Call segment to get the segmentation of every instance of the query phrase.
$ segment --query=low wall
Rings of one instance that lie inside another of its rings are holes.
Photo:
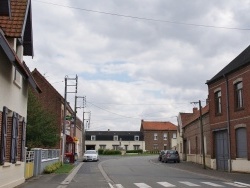
[[[250,161],[249,161],[246,159],[240,158],[235,159],[237,160],[232,160],[232,171],[235,172],[239,172],[250,173]]]
[[[187,157],[187,161],[194,162],[194,163],[203,164],[203,156],[201,155],[191,154],[187,154],[186,157]],[[207,167],[211,168],[211,157],[209,156],[205,156],[205,163]]]

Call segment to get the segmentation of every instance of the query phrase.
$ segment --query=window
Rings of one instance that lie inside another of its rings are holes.
[[[14,74],[14,83],[18,85],[20,88],[21,86],[21,74],[16,70],[18,69],[15,69]]]
[[[96,140],[96,136],[95,135],[91,135],[91,141],[95,141]]]
[[[139,150],[140,149],[140,145],[134,145],[134,150]]]
[[[236,138],[237,154],[237,158],[247,158],[247,138],[246,129],[245,127],[241,127],[241,128],[236,129]]]
[[[217,91],[215,94],[215,114],[221,114],[222,113],[221,100],[221,91]]]
[[[154,140],[158,140],[158,136],[157,133],[154,133]]]
[[[164,150],[167,150],[167,144],[164,144]]]
[[[106,145],[100,145],[100,149],[106,149]]]
[[[158,144],[154,144],[153,147],[154,150],[158,150]]]
[[[118,135],[114,135],[113,139],[115,140],[113,141],[118,141]]]
[[[173,133],[173,139],[176,139],[177,136],[176,133]]]
[[[236,109],[244,108],[243,107],[243,86],[242,82],[239,82],[235,84],[235,99]]]
[[[164,133],[163,136],[163,140],[167,140],[167,133]]]
[[[113,145],[113,150],[118,150],[119,145]]]
[[[137,141],[139,141],[139,136],[135,135],[137,136],[134,136],[134,140]]]

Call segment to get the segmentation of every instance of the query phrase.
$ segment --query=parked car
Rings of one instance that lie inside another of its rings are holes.
[[[178,151],[174,150],[167,150],[165,154],[163,156],[162,154],[162,159],[161,161],[166,163],[170,161],[177,162],[179,163],[180,161],[180,159]]]
[[[168,151],[166,150],[161,150],[159,154],[158,160],[161,161],[162,161],[162,156]]]
[[[98,161],[99,160],[99,156],[97,151],[95,150],[86,150],[86,151],[83,156],[83,161]]]

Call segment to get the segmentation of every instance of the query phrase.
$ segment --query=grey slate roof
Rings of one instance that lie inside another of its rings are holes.
[[[208,84],[208,85],[222,78],[223,78],[223,76],[233,72],[240,69],[241,68],[249,64],[250,64],[250,45],[242,52],[233,60],[218,73],[212,78],[213,79],[208,80],[206,84]]]

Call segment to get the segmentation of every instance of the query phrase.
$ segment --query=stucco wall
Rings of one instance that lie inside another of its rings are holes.
[[[25,80],[21,79],[21,83],[22,84],[18,85],[14,82],[14,71],[15,69],[11,63],[7,60],[6,56],[3,52],[1,48],[0,51],[0,89],[1,87],[0,94],[0,107],[2,111],[3,107],[4,106],[5,106],[9,109],[16,112],[23,117],[27,117],[27,100],[28,94],[27,92],[28,82],[24,82],[24,81]]]
[[[113,145],[118,145],[122,147],[124,148],[122,149],[125,149],[124,145],[128,145],[128,150],[134,150],[134,145],[140,145],[140,150],[141,148],[144,152],[145,150],[145,142],[143,141],[85,141],[85,145],[95,145],[95,150],[96,150],[100,149],[100,145],[106,145],[106,149],[113,149]]]

